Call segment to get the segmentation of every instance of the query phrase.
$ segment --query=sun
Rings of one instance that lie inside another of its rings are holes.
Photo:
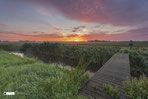
[[[78,42],[80,40],[74,40],[74,42]]]

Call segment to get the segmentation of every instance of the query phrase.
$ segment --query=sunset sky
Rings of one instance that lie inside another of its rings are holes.
[[[148,0],[0,0],[0,41],[6,40],[13,41],[25,40],[36,41],[77,41],[98,40],[124,41],[131,40],[145,41],[148,40]]]

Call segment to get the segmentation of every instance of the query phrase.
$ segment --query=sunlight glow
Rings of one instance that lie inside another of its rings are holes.
[[[73,41],[78,42],[80,40],[75,40]]]

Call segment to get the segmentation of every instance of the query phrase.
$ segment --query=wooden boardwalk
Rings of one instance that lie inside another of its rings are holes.
[[[84,87],[79,90],[79,94],[85,96],[89,98],[87,99],[111,99],[111,97],[107,94],[106,93],[102,88],[104,84],[108,84],[114,86],[112,87],[116,87],[117,86],[120,92],[120,98],[122,99],[126,99],[126,95],[125,97],[123,90],[124,85],[123,87],[123,83],[129,76],[130,78],[130,70],[129,59],[129,55],[127,54],[117,53],[111,57],[97,72],[88,82]],[[98,87],[98,89],[95,89],[94,86],[97,85]]]

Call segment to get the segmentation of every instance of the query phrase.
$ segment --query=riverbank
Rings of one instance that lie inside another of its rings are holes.
[[[36,98],[42,99],[40,98],[49,99],[83,99],[82,97],[77,95],[78,90],[88,81],[88,77],[81,72],[81,70],[77,71],[76,69],[71,70],[71,71],[61,68],[60,69],[58,64],[47,64],[35,59],[31,58],[23,57],[25,58],[19,57],[21,56],[14,55],[4,51],[0,51],[0,99],[12,99],[12,97],[16,99],[38,99]],[[15,92],[14,96],[8,96],[1,94],[4,92],[11,92]]]
[[[74,67],[70,66],[67,66],[63,64],[62,64],[57,65],[61,68],[71,71]],[[9,53],[20,57],[23,58],[25,57],[23,53],[15,52],[11,52]],[[88,76],[89,76],[90,79],[95,73],[96,72],[92,72],[88,70],[84,73],[84,74]]]

